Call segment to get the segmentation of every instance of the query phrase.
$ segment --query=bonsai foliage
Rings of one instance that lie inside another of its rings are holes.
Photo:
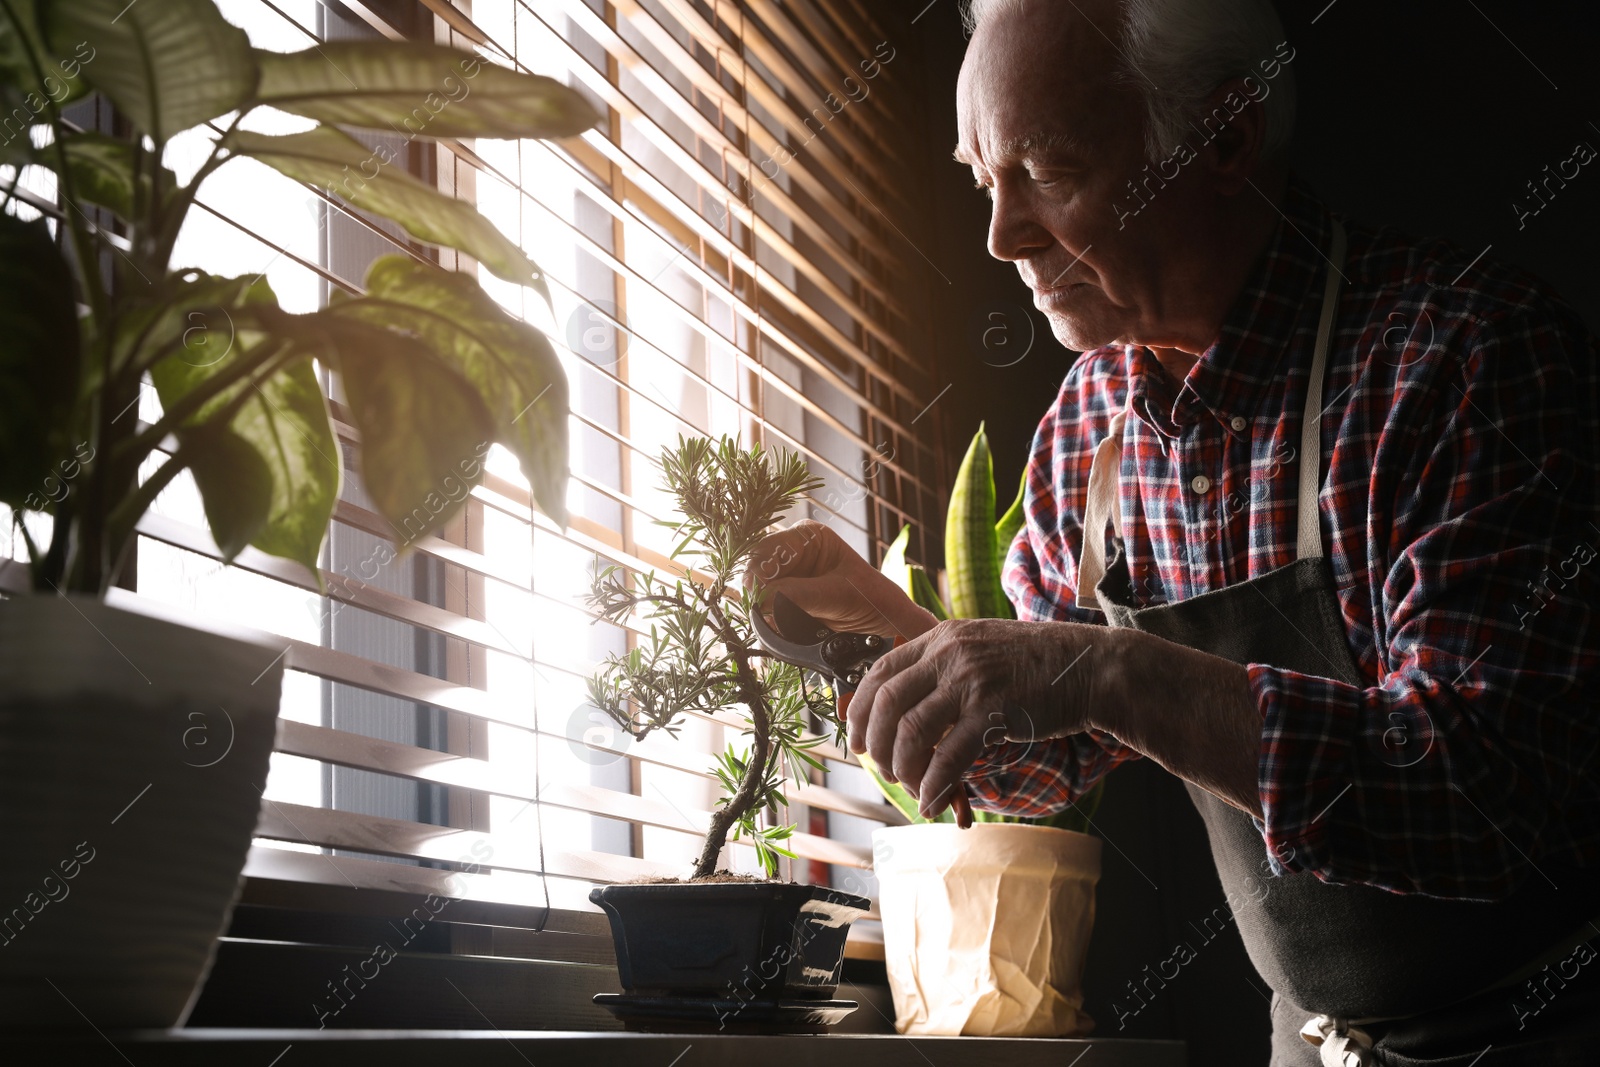
[[[218,549],[230,560],[247,545],[315,568],[339,491],[342,463],[317,369],[336,372],[360,439],[362,481],[402,546],[447,522],[482,475],[482,456],[495,441],[516,453],[542,510],[565,524],[567,384],[545,335],[503,311],[470,276],[433,266],[426,245],[458,249],[498,277],[548,293],[537,265],[474,209],[410,175],[393,138],[543,138],[576,135],[599,118],[577,93],[550,79],[517,73],[448,47],[387,41],[331,42],[292,55],[258,50],[206,0],[0,0],[0,165],[12,168],[0,208],[0,491],[27,545],[34,588],[101,594],[116,578],[141,517],[175,475],[192,471]],[[347,294],[314,314],[286,314],[262,276],[229,278],[172,268],[174,246],[205,180],[240,157],[251,159],[316,188],[327,202],[394,221],[417,242],[413,255],[378,258],[360,294]],[[80,129],[63,119],[62,107],[93,91],[103,94],[119,112],[118,136]],[[164,150],[175,135],[198,126],[210,131],[211,153],[186,181],[164,164]],[[318,122],[308,131],[274,136],[245,128],[250,113],[267,106]],[[57,182],[56,202],[34,199],[17,188],[25,166],[46,167]],[[136,409],[146,380],[158,392],[164,414],[142,427]],[[23,523],[27,512],[50,515],[50,537],[40,546]],[[388,139],[371,148],[341,128],[379,129]],[[22,200],[52,220],[16,217]]]
[[[748,748],[728,747],[713,769],[724,790],[693,869],[695,878],[714,875],[719,854],[728,840],[750,839],[769,878],[776,875],[779,855],[793,856],[783,845],[795,827],[766,822],[768,810],[787,803],[783,791],[788,773],[803,779],[806,768],[822,768],[811,750],[823,739],[804,736],[808,711],[823,711],[809,702],[800,669],[762,655],[751,621],[760,597],[759,585],[733,594],[759,540],[801,496],[822,486],[795,453],[768,454],[758,445],[746,451],[726,435],[717,442],[680,436],[677,447],[664,450],[660,462],[665,487],[675,496],[682,518],[657,523],[671,528],[677,543],[670,558],[685,561],[686,575],[668,580],[653,572],[631,576],[614,565],[597,572],[588,601],[603,619],[619,623],[636,612],[651,625],[648,638],[626,654],[609,656],[589,685],[590,701],[637,739],[659,730],[675,736],[686,715],[732,709],[747,722]]]
[[[923,567],[905,560],[910,526],[904,527],[886,553],[880,570],[900,584],[914,601],[940,618],[1014,618],[1014,611],[1001,586],[1000,576],[1010,543],[1025,523],[1026,471],[1014,500],[1000,519],[995,518],[996,496],[991,455],[984,426],[980,424],[958,471],[946,518],[945,549],[951,604],[947,607]],[[1102,780],[1072,806],[1052,816],[1030,818],[973,811],[975,822],[1024,822],[1086,832],[1105,786]],[[868,756],[858,757],[884,796],[912,822],[955,822],[954,812],[948,808],[934,821],[921,817],[917,800],[902,785],[885,780]]]

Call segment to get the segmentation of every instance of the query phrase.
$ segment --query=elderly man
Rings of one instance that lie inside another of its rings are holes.
[[[1600,966],[1586,942],[1600,926],[1600,710],[1596,706],[1595,544],[1600,385],[1595,341],[1571,309],[1533,279],[1450,246],[1340,221],[1287,170],[1294,55],[1267,0],[978,0],[958,88],[959,158],[993,202],[988,251],[1015,264],[1063,345],[1081,352],[1039,427],[1028,472],[1027,525],[1011,546],[1004,580],[1020,619],[935,622],[827,530],[808,524],[773,535],[752,575],[833,625],[908,637],[867,675],[849,711],[849,743],[918,795],[928,815],[969,794],[989,810],[1036,815],[1063,808],[1121,762],[1149,757],[1184,780],[1205,822],[1228,899],[1267,863],[1273,890],[1236,918],[1252,960],[1273,989],[1273,1065],[1600,1063]]]

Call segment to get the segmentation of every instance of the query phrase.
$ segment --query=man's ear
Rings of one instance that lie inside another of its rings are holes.
[[[1245,189],[1261,169],[1267,122],[1263,102],[1273,86],[1253,76],[1229,79],[1219,85],[1208,98],[1207,106],[1195,123],[1204,140],[1198,161],[1208,172],[1217,191],[1225,195],[1233,195]]]

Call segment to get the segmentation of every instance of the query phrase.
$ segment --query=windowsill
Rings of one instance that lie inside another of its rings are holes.
[[[59,1062],[62,1053],[103,1047],[107,1040],[143,1067],[221,1062],[272,1064],[292,1046],[294,1067],[382,1065],[386,1067],[436,1067],[440,1064],[466,1062],[464,1043],[473,1043],[470,1062],[479,1067],[528,1063],[600,1067],[670,1066],[683,1060],[683,1067],[815,1067],[821,1054],[832,1067],[977,1067],[1003,1062],[1012,1067],[1178,1067],[1187,1063],[1184,1042],[1150,1040],[906,1037],[895,1035],[766,1035],[597,1033],[568,1031],[269,1030],[209,1029],[48,1036],[7,1039],[16,1052],[34,1051]]]

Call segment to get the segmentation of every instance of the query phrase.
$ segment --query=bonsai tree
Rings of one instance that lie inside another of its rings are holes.
[[[924,568],[905,559],[910,529],[905,525],[887,551],[880,570],[901,585],[909,597],[941,620],[952,618],[1015,618],[1015,612],[1001,586],[1000,575],[1010,544],[1025,522],[1026,471],[1013,501],[1004,514],[995,519],[996,499],[992,458],[984,426],[980,425],[960,466],[946,516],[945,551],[950,604],[946,605]],[[1035,818],[1004,815],[974,810],[974,822],[1021,822],[1087,832],[1105,787],[1102,780],[1071,806],[1054,815]],[[869,756],[857,756],[885,798],[914,823],[955,821],[954,811],[948,807],[933,821],[920,816],[918,801],[902,785],[885,780]]]
[[[749,838],[768,877],[776,877],[779,856],[794,856],[783,845],[796,828],[767,821],[768,810],[786,804],[784,785],[788,774],[803,778],[806,768],[822,768],[812,750],[823,738],[805,735],[808,711],[830,719],[838,739],[838,721],[828,703],[809,694],[800,669],[762,654],[751,622],[761,595],[759,584],[733,592],[761,537],[801,496],[822,486],[795,453],[767,453],[758,444],[747,451],[726,435],[718,441],[680,437],[676,448],[665,449],[659,462],[665,486],[676,498],[681,518],[658,521],[672,530],[676,545],[669,558],[685,561],[685,574],[668,579],[651,572],[632,576],[613,565],[597,571],[588,602],[603,619],[618,623],[637,612],[650,622],[649,637],[626,654],[609,656],[589,684],[590,700],[636,739],[660,729],[675,737],[685,715],[733,710],[745,720],[749,747],[728,746],[713,768],[724,793],[713,814],[692,873],[695,878],[711,878],[726,841]]]
[[[313,572],[339,492],[342,463],[316,368],[335,371],[361,442],[360,469],[370,497],[402,546],[447,522],[482,475],[482,456],[495,441],[515,452],[541,509],[565,524],[567,384],[545,335],[503,311],[470,276],[433,266],[426,245],[457,249],[500,278],[549,294],[535,262],[473,209],[412,176],[388,141],[369,148],[341,126],[425,139],[559,137],[580,133],[599,118],[577,93],[552,80],[508,70],[468,53],[428,44],[344,40],[285,55],[257,49],[207,1],[0,0],[0,164],[12,168],[0,209],[0,492],[27,547],[34,589],[101,594],[116,580],[141,517],[176,475],[192,471],[219,552],[230,560],[247,545],[303,564]],[[206,179],[238,158],[250,158],[317,189],[326,201],[397,222],[417,243],[415,256],[383,256],[373,263],[362,295],[344,295],[312,315],[283,312],[264,277],[223,277],[172,267],[175,243]],[[80,129],[63,118],[62,107],[94,90],[104,94],[122,116],[116,135]],[[208,131],[212,150],[186,181],[164,164],[163,152],[175,135],[200,126]],[[266,106],[316,121],[309,131],[273,136],[246,129],[247,117]],[[55,202],[29,197],[18,185],[22,167],[48,168],[59,192]],[[163,413],[153,425],[141,425],[136,410],[146,380],[158,391]]]

